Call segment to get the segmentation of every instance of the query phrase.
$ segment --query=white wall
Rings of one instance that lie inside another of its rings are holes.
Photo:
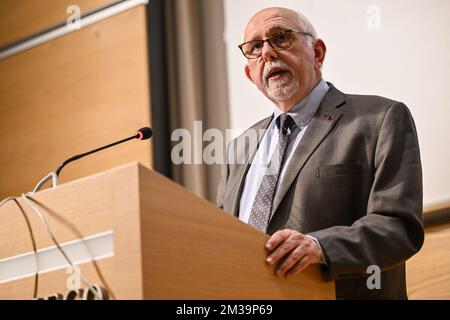
[[[407,103],[415,119],[421,147],[424,176],[424,202],[426,207],[450,201],[450,109],[449,105],[450,97],[450,48],[450,0],[297,0],[272,1],[250,0],[225,0],[225,16],[230,102],[230,111],[231,127],[235,129],[245,129],[258,120],[270,114],[274,107],[245,77],[243,69],[246,61],[236,46],[242,42],[242,33],[249,18],[260,9],[271,6],[282,6],[298,10],[307,16],[316,28],[319,35],[327,44],[328,50],[324,68],[324,78],[332,83],[340,90],[348,93],[375,94],[384,96]],[[366,12],[374,4],[380,9],[380,30],[368,28],[368,22],[375,22],[373,13]]]

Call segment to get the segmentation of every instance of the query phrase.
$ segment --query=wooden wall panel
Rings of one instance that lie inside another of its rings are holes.
[[[149,85],[147,51],[146,6],[140,6],[16,55],[0,60],[0,121],[0,198],[28,191],[46,174],[55,170],[62,161],[74,155],[134,134],[136,129],[150,124]],[[151,146],[149,141],[142,142],[136,140],[78,161],[62,171],[62,182],[89,175],[127,162],[138,161],[147,166],[151,166]]]
[[[113,3],[118,2],[118,0],[27,0],[0,0],[0,48],[6,45],[64,22],[71,15],[66,12],[68,6],[73,4],[79,6],[81,11],[81,16],[91,11]]]
[[[423,247],[419,253],[411,258],[407,263],[407,272],[408,294],[410,299],[450,299],[450,223],[426,229],[425,242]]]

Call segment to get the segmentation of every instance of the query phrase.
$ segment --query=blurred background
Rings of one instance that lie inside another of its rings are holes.
[[[214,202],[221,165],[192,164],[176,165],[171,161],[171,152],[175,142],[171,139],[174,129],[187,128],[192,134],[192,139],[202,139],[194,133],[194,121],[202,121],[202,130],[219,129],[225,134],[226,129],[233,129],[231,137],[272,113],[273,107],[244,76],[245,60],[238,48],[247,20],[260,9],[271,6],[281,6],[298,10],[308,17],[328,47],[323,77],[345,93],[376,94],[404,102],[410,109],[415,119],[421,147],[424,178],[424,205],[427,239],[424,248],[408,269],[409,293],[412,298],[450,298],[450,167],[449,93],[450,75],[450,0],[287,0],[281,1],[227,0],[0,0],[0,199],[30,191],[40,179],[69,157],[129,136],[142,126],[152,126],[155,135],[150,142],[133,142],[107,150],[68,166],[60,177],[63,183],[137,160],[179,183],[198,195]]]

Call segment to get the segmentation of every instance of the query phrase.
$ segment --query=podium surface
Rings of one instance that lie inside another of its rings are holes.
[[[265,263],[266,252],[264,246],[268,236],[258,231],[157,173],[137,163],[133,163],[33,194],[31,202],[45,216],[56,238],[68,255],[79,268],[82,276],[91,283],[99,284],[107,290],[111,299],[335,299],[334,282],[324,282],[318,265],[312,266],[298,276],[287,279],[274,276],[274,269]],[[44,297],[54,293],[65,293],[74,287],[81,285],[56,247],[38,216],[22,199],[9,202],[0,209],[0,234],[2,245],[0,252],[0,299],[31,299],[36,287],[38,297]],[[33,238],[37,254],[33,250]]]

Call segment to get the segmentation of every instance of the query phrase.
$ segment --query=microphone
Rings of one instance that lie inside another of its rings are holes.
[[[30,195],[36,192],[50,179],[52,179],[52,188],[56,187],[58,184],[58,178],[63,168],[68,164],[76,160],[80,159],[89,155],[120,144],[134,139],[142,140],[146,140],[150,139],[153,135],[153,130],[149,127],[146,127],[139,129],[135,135],[107,145],[93,150],[85,153],[74,156],[66,160],[57,168],[56,172],[51,172],[38,183],[32,192],[26,194]]]
[[[133,139],[144,140],[150,139],[152,137],[153,133],[152,129],[149,127],[145,127],[140,129],[139,129],[135,135],[107,145],[93,150],[85,153],[74,156],[66,160],[57,168],[56,172],[56,176],[59,177],[60,173],[65,166],[71,162],[82,158],[89,155],[103,150],[117,145],[131,140]]]

